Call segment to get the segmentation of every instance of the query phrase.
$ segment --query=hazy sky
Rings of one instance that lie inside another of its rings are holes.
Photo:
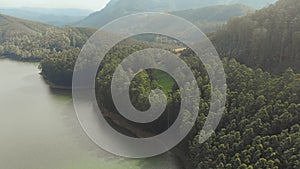
[[[20,7],[34,7],[53,8],[76,8],[93,10],[95,10],[93,11],[101,9],[110,1],[108,0],[0,0],[0,8]]]

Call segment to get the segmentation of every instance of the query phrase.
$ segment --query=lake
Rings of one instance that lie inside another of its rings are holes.
[[[116,157],[102,150],[91,141],[85,134],[81,128],[76,116],[72,103],[71,91],[59,90],[50,89],[43,79],[39,74],[38,63],[26,63],[14,61],[6,59],[0,59],[0,76],[1,80],[0,95],[0,168],[3,169],[128,169],[150,168],[157,169],[178,168],[171,155],[167,154],[159,157],[145,160],[132,160]]]

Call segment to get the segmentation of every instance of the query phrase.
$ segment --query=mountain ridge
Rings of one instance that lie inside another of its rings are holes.
[[[47,24],[13,17],[6,15],[0,14],[0,55],[10,58],[18,60],[29,61],[39,61],[45,57],[52,54],[66,50],[69,50],[82,47],[86,41],[96,30],[88,28],[84,28],[66,27],[62,28]]]
[[[93,13],[84,19],[74,24],[74,25],[84,27],[90,27],[99,28],[103,26],[109,22],[113,20],[123,16],[140,12],[166,12],[183,10],[199,8],[211,6],[216,5],[230,5],[240,3],[250,6],[257,9],[266,6],[275,2],[277,0],[253,0],[249,1],[233,0],[228,1],[220,0],[213,1],[209,0],[204,0],[200,1],[190,0],[185,1],[177,0],[149,0],[145,1],[141,0],[112,0],[101,10]]]
[[[0,13],[11,16],[24,19],[40,22],[49,24],[57,26],[61,26],[70,25],[83,19],[91,13],[93,12],[88,10],[75,9],[71,9],[42,8],[28,8],[22,7],[24,8],[0,8]]]

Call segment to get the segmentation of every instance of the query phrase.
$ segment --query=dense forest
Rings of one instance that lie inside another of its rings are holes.
[[[253,14],[243,17],[231,19],[228,24],[223,27],[222,30],[216,32],[211,38],[215,45],[220,55],[224,57],[230,57],[235,58],[239,61],[253,67],[259,67],[269,72],[276,73],[282,72],[289,67],[293,68],[296,72],[300,72],[300,47],[299,49],[300,41],[300,15],[299,17],[300,9],[300,0],[279,0],[276,4],[264,9],[258,11]]]
[[[41,72],[47,80],[49,80],[50,84],[60,86],[71,87],[72,83],[73,70],[75,65],[76,60],[80,52],[80,47],[71,47],[58,52],[52,53],[50,55],[46,55],[41,61],[39,66],[42,72]],[[119,44],[116,48],[112,49],[115,53],[109,53],[109,55],[116,55],[120,56],[124,55],[125,56],[129,54],[128,52],[134,50],[134,45],[138,49],[151,48],[149,47],[156,48],[160,48],[165,49],[171,51],[175,48],[179,48],[178,47],[183,44],[178,43],[172,39],[168,39],[164,37],[160,36],[152,36],[150,35],[136,36],[128,39]],[[107,65],[109,65],[109,61],[106,61]],[[109,66],[113,72],[113,67]],[[116,63],[115,61],[112,62]]]
[[[300,75],[294,73],[292,69],[287,69],[281,76],[273,76],[259,69],[252,69],[239,63],[233,59],[222,59],[227,77],[228,87],[226,108],[225,113],[217,130],[209,140],[203,144],[199,144],[199,140],[198,133],[201,129],[206,118],[206,114],[210,104],[209,100],[210,96],[210,87],[209,80],[204,67],[194,54],[189,49],[181,53],[179,57],[183,59],[192,69],[198,83],[201,95],[201,103],[198,120],[193,130],[190,135],[182,144],[180,149],[189,150],[190,163],[192,163],[191,168],[287,168],[299,168],[300,140],[300,118],[299,114],[300,108]],[[131,124],[150,132],[155,133],[159,133],[165,130],[169,126],[165,126],[167,121],[170,123],[174,122],[180,101],[179,92],[177,87],[171,79],[167,79],[168,75],[163,75],[152,70],[148,70],[141,73],[132,81],[132,85],[130,90],[132,103],[139,109],[147,109],[149,92],[155,88],[162,88],[168,97],[169,103],[162,117],[157,121],[147,125],[143,125]],[[110,98],[110,81],[115,68],[123,58],[134,51],[143,49],[144,47],[133,48],[129,46],[117,47],[116,53],[110,53],[106,58],[99,71],[97,82],[99,88],[96,90],[99,103],[111,112],[117,113]],[[170,89],[166,81],[174,85]],[[120,55],[119,51],[128,51]],[[166,117],[167,113],[171,118]],[[168,90],[173,92],[169,94]]]
[[[232,19],[218,31],[209,35],[222,58],[228,84],[226,108],[221,121],[217,129],[205,143],[199,145],[199,135],[206,118],[210,104],[210,97],[211,87],[205,67],[190,49],[177,52],[173,49],[177,47],[170,44],[159,44],[152,42],[141,42],[142,38],[129,39],[116,45],[105,57],[99,68],[96,80],[96,93],[99,107],[109,114],[118,114],[111,97],[110,86],[113,73],[120,62],[127,56],[139,50],[154,47],[159,47],[173,52],[186,62],[191,69],[198,83],[201,100],[197,121],[193,129],[176,149],[182,150],[174,152],[184,152],[186,168],[198,169],[202,168],[209,169],[219,168],[234,169],[275,169],[279,168],[289,169],[300,168],[300,76],[299,72],[300,48],[300,0],[279,0],[276,4],[245,16]],[[40,65],[43,75],[51,82],[57,85],[71,86],[74,65],[81,48],[86,40],[94,31],[93,29],[75,28],[68,27],[64,28],[58,28],[22,20],[17,20],[4,15],[0,15],[0,36],[0,54],[22,60],[42,60]],[[168,102],[166,110],[159,119],[149,124],[143,125],[127,121],[127,124],[152,134],[158,134],[167,129],[177,116],[180,103],[180,93],[177,85],[169,75],[161,71],[150,69],[139,73],[134,79],[130,87],[130,99],[134,106],[141,110],[147,110],[149,106],[148,96],[151,90],[157,88],[162,89],[167,96]],[[180,15],[196,16],[192,11]],[[108,116],[107,120],[114,121],[113,117]],[[187,117],[190,112],[185,112]]]
[[[201,104],[196,125],[188,137],[176,148],[184,150],[188,157],[189,168],[272,168],[298,168],[300,164],[298,160],[300,152],[300,118],[299,114],[300,108],[300,75],[294,73],[292,69],[287,69],[280,75],[275,76],[260,69],[253,69],[239,63],[234,59],[224,58],[223,62],[227,78],[228,87],[226,109],[220,124],[218,128],[210,139],[203,144],[198,144],[199,140],[198,133],[204,124],[209,106],[210,90],[210,83],[205,68],[197,58],[192,51],[188,49],[179,53],[179,57],[185,61],[192,69],[198,83],[201,95]],[[131,100],[134,106],[141,110],[147,110],[149,107],[148,95],[152,89],[159,88],[163,90],[168,97],[168,106],[164,113],[158,120],[146,125],[142,125],[127,121],[128,124],[137,128],[155,134],[160,133],[167,129],[168,124],[174,122],[180,102],[179,92],[175,82],[167,74],[153,70],[147,70],[138,74],[134,79],[130,88]],[[125,57],[134,52],[143,49],[151,47],[149,44],[142,44],[136,41],[126,42],[128,43],[121,43],[113,48],[107,55],[101,64],[96,82],[97,86],[96,93],[100,107],[111,113],[118,114],[111,99],[110,88],[111,79],[116,67]],[[57,60],[53,58],[52,63],[47,61],[42,62],[42,67],[46,67],[44,64],[56,65],[56,70],[61,67],[66,67],[71,71],[74,62],[69,52],[66,58]],[[64,68],[55,76],[64,79],[66,74],[60,73]]]
[[[280,168],[291,169],[300,167],[299,158],[300,160],[300,99],[299,95],[300,91],[300,75],[293,72],[292,69],[287,69],[282,75],[274,77],[260,69],[252,69],[239,63],[233,59],[223,59],[226,74],[228,87],[226,109],[218,128],[210,139],[203,144],[199,144],[199,137],[196,135],[189,139],[189,151],[190,161],[193,163],[192,168],[203,168],[250,169],[254,168],[261,169],[271,168],[273,169]],[[200,111],[198,123],[196,125],[196,131],[200,131],[205,119],[205,115],[206,109],[202,112]],[[205,106],[209,103],[204,102]]]

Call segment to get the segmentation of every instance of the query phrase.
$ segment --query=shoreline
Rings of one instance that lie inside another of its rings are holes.
[[[43,79],[46,83],[51,89],[64,90],[72,90],[72,86],[67,86],[57,85],[49,81],[46,76],[41,73],[43,72],[40,72],[39,75],[40,75],[44,78]],[[0,55],[0,59],[7,59],[18,62],[27,63],[40,63],[40,60],[30,59],[19,59],[15,57],[6,56],[2,55]]]
[[[136,129],[134,126],[128,125],[124,122],[121,117],[115,114],[110,113],[107,111],[106,110],[103,114],[103,116],[107,118],[107,120],[110,120],[112,124],[113,125],[119,130],[121,130],[129,135],[131,135],[142,138],[144,137],[148,137],[152,136],[152,134],[145,131]],[[72,86],[67,86],[57,85],[48,80],[46,76],[41,72],[37,73],[43,80],[47,86],[51,89],[59,90],[64,91],[68,91],[68,92],[72,90]],[[174,148],[176,149],[170,150],[170,151],[172,158],[176,159],[177,162],[181,169],[182,168],[183,169],[188,163],[184,157],[179,154],[176,154],[181,151],[177,149],[179,148]],[[27,62],[25,61],[18,60],[11,58],[9,58],[4,56],[0,56],[0,59],[7,59],[18,62]],[[38,62],[33,62],[27,61],[30,63],[36,63]]]
[[[64,90],[72,90],[72,86],[69,86],[57,85],[48,80],[46,76],[41,72],[40,71],[39,75],[42,76],[42,77],[45,82],[51,89]]]
[[[35,57],[23,58],[18,56],[8,55],[2,55],[1,54],[0,59],[8,59],[21,62],[35,63],[39,63],[42,59],[43,58],[33,58]]]

